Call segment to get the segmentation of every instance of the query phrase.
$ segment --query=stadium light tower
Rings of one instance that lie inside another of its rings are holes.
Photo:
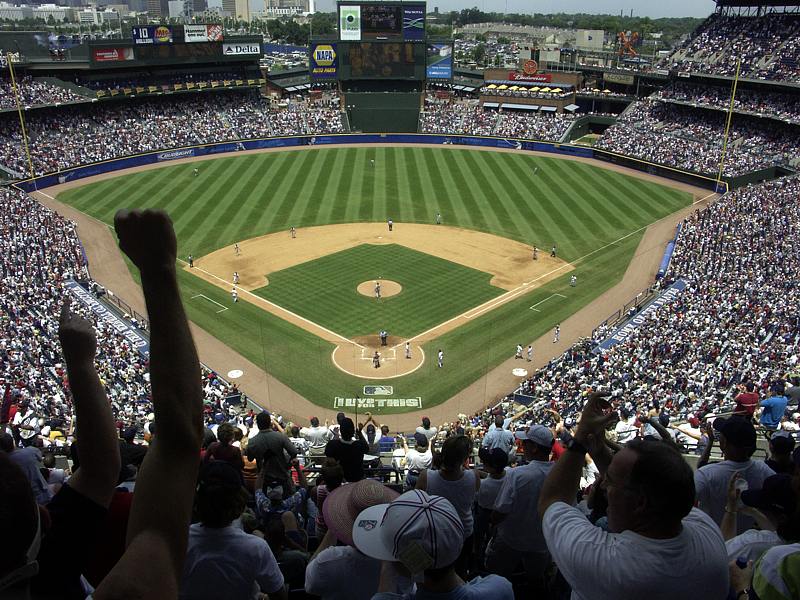
[[[30,177],[33,179],[35,190],[36,188],[36,180],[29,148],[28,138],[25,126],[18,86],[17,86],[11,53],[8,51],[6,56],[14,95],[16,103],[22,136],[30,173]]]

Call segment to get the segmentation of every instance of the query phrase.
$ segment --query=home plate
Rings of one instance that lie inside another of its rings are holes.
[[[526,369],[520,368],[515,368],[512,370],[512,374],[517,377],[525,377],[528,375],[528,371]]]
[[[227,377],[231,379],[235,379],[239,378],[243,375],[243,371],[238,369],[234,369],[236,370],[232,370],[227,373]]]

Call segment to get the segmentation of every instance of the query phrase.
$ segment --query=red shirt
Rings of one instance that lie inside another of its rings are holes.
[[[759,403],[759,395],[754,392],[741,392],[735,399],[736,404],[735,408],[735,412],[741,414],[745,414],[749,416],[753,415]]]
[[[556,462],[566,450],[566,449],[557,439],[552,446],[552,456],[551,461]]]

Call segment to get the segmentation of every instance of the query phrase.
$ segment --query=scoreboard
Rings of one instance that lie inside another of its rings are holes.
[[[423,42],[425,37],[425,3],[384,2],[378,3],[344,1],[339,3],[337,7],[339,19],[339,40],[354,42],[377,40]]]

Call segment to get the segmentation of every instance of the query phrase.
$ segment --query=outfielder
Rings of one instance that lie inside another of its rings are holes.
[[[192,173],[194,177],[197,177],[199,173],[199,170],[196,168],[194,168]]]
[[[438,361],[438,367],[441,368],[443,367],[443,359],[444,355],[442,350],[440,349],[439,348],[437,357]]]
[[[570,279],[570,286],[572,287],[576,287],[577,279],[578,278],[574,275],[572,275]]]

